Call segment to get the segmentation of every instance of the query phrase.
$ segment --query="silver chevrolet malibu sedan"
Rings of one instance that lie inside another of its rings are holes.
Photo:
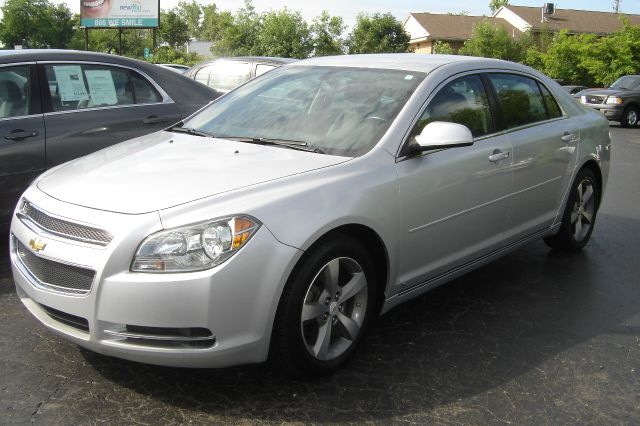
[[[40,176],[23,195],[13,215],[10,240],[13,273],[19,297],[28,310],[48,328],[79,345],[100,353],[150,364],[189,367],[219,367],[270,360],[293,373],[312,375],[331,373],[353,355],[373,317],[541,237],[553,249],[577,251],[589,240],[608,177],[610,150],[608,123],[601,114],[578,104],[551,79],[525,66],[497,60],[450,56],[401,54],[318,58],[287,65],[235,89],[177,125],[160,132],[137,138],[54,168]]]

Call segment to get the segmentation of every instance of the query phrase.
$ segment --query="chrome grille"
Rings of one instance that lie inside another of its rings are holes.
[[[22,264],[32,276],[36,279],[39,286],[55,291],[80,295],[89,293],[95,276],[95,271],[88,269],[62,263],[39,257],[34,254],[19,241],[16,238],[14,241],[17,255]]]
[[[40,209],[25,199],[21,207],[20,212],[22,215],[21,219],[26,218],[44,230],[57,235],[84,242],[106,246],[110,243],[113,237],[108,231],[74,223],[51,216]]]

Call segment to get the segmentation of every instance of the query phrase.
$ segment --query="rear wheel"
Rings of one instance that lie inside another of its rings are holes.
[[[621,121],[621,126],[628,128],[636,127],[638,123],[640,117],[638,108],[634,106],[630,106],[625,109]]]
[[[577,251],[586,245],[590,237],[594,227],[600,195],[600,189],[594,174],[590,169],[582,169],[578,174],[572,187],[562,220],[562,224],[558,233],[550,237],[544,239],[545,243],[552,248],[567,251]]]
[[[348,237],[339,237],[323,243],[306,255],[295,269],[286,286],[279,305],[273,332],[270,359],[280,367],[293,374],[317,376],[331,373],[348,360],[358,347],[375,307],[375,279],[372,262],[366,250],[354,240]]]

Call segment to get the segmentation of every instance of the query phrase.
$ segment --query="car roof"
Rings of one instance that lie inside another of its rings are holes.
[[[219,61],[233,61],[252,62],[256,62],[274,64],[283,64],[281,65],[292,63],[299,61],[298,59],[287,58],[277,57],[255,56],[240,56],[238,57],[222,57],[216,58],[212,60],[207,61],[196,64],[193,68],[199,68],[203,66],[212,64]]]
[[[319,57],[298,61],[290,66],[302,66],[306,65],[323,66],[357,67],[366,68],[393,69],[398,70],[429,73],[435,69],[448,64],[466,64],[476,69],[491,68],[523,69],[527,68],[512,62],[494,59],[454,55],[422,54],[410,53],[400,53],[396,54],[372,54],[350,55]]]
[[[146,62],[113,54],[84,51],[59,49],[26,49],[22,50],[0,50],[0,63],[6,63],[24,61],[38,61],[61,60],[78,60],[89,61],[106,62],[127,65],[134,63],[139,64],[149,64]]]

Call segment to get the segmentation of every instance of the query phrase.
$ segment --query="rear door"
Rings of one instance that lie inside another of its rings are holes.
[[[108,146],[162,129],[180,120],[181,116],[179,108],[158,85],[137,70],[117,65],[74,62],[39,64],[41,84],[45,89],[45,123],[47,130],[47,168],[93,152]]]
[[[21,64],[17,65],[0,65],[0,227],[4,227],[10,220],[12,212],[21,194],[33,179],[45,169],[45,133],[43,117],[41,110],[40,94],[35,64]]]
[[[555,218],[564,190],[567,186],[576,160],[576,148],[580,138],[579,123],[564,114],[549,91],[542,83],[531,77],[509,73],[490,73],[488,77],[494,89],[503,120],[502,127],[506,130],[510,141],[513,146],[513,192],[510,198],[509,215],[505,232],[505,243],[512,243],[549,227]]]

